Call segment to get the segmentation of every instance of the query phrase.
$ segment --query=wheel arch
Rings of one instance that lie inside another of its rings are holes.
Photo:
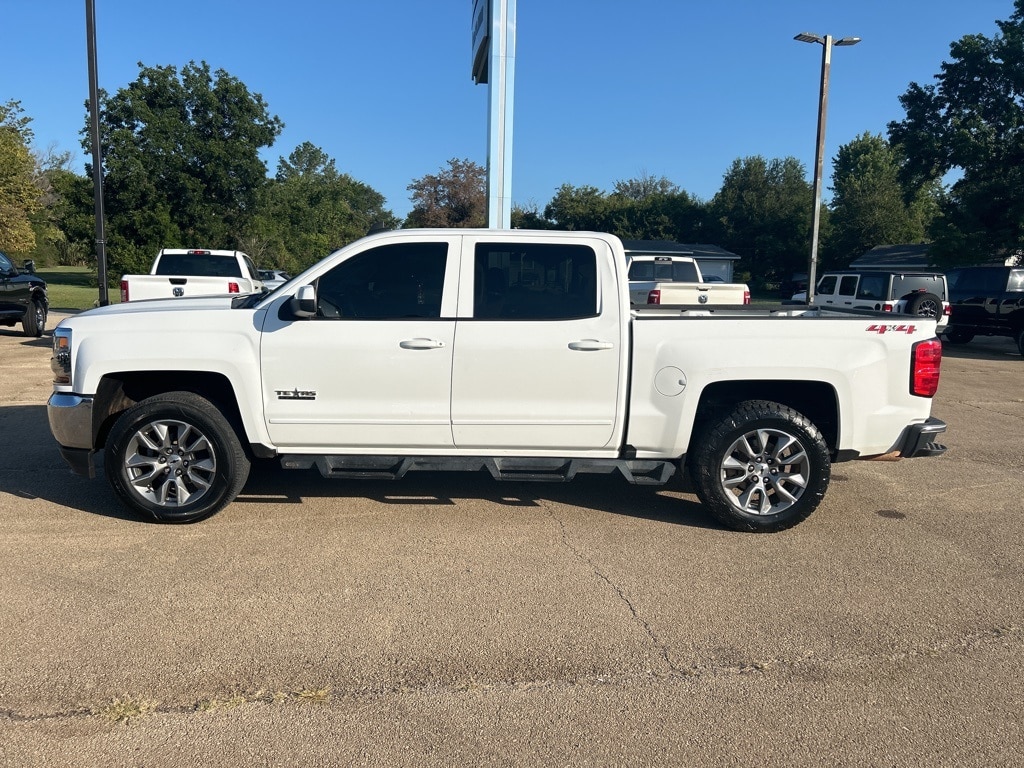
[[[839,444],[840,428],[839,397],[832,384],[820,381],[762,380],[719,381],[709,385],[702,392],[697,408],[688,452],[692,450],[706,424],[720,414],[731,409],[738,403],[749,400],[773,401],[789,407],[806,417],[817,427],[834,455]]]
[[[238,404],[237,395],[231,381],[223,374],[211,372],[169,370],[110,373],[103,376],[99,384],[93,403],[93,446],[99,448],[105,445],[110,431],[120,415],[130,407],[152,396],[173,391],[185,391],[201,396],[217,406],[239,438],[243,445],[248,445],[249,441]]]

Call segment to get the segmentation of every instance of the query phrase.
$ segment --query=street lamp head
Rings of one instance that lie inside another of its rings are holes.
[[[802,32],[794,37],[795,40],[803,42],[824,44],[825,40],[822,36],[812,33]]]
[[[834,42],[834,45],[839,46],[851,46],[856,44],[860,42],[862,38],[856,37],[844,37]]]

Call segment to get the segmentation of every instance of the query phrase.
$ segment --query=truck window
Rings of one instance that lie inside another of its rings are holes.
[[[638,281],[679,282],[685,282],[689,283],[700,282],[694,262],[676,260],[666,257],[652,259],[635,260],[631,262],[628,275],[629,280]]]
[[[596,254],[591,248],[581,245],[514,243],[481,243],[476,245],[474,267],[474,317],[485,319],[553,320],[596,316],[598,312],[596,270]]]
[[[317,317],[328,319],[372,319],[439,318],[447,257],[448,245],[443,243],[408,243],[383,245],[348,259],[320,277],[317,282]]]
[[[858,280],[858,275],[845,275],[840,280],[838,294],[842,296],[855,297]]]
[[[995,294],[1005,290],[1007,281],[1006,272],[1002,267],[981,267],[977,268],[969,268],[958,272],[954,277],[954,284],[958,291],[965,293],[976,293],[980,295]]]
[[[159,275],[178,275],[224,277],[243,277],[238,261],[234,256],[192,253],[179,254],[165,253],[160,256],[155,273]]]
[[[1024,291],[1024,270],[1011,270],[1007,286],[1007,291]]]

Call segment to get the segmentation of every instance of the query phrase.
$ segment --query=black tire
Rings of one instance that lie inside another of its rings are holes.
[[[965,344],[970,342],[974,338],[974,334],[969,332],[957,329],[947,329],[943,334],[944,340],[951,344]]]
[[[913,295],[908,301],[906,309],[906,313],[920,316],[933,317],[937,319],[942,317],[943,309],[942,303],[938,296],[930,293],[922,293]]]
[[[132,510],[150,515],[163,522],[185,523],[198,521],[215,513],[232,501],[242,489],[248,477],[249,461],[234,430],[216,407],[206,399],[190,392],[171,392],[146,399],[125,411],[116,422],[107,440],[104,461],[106,474],[119,499]]]
[[[40,337],[43,333],[45,329],[47,317],[47,308],[45,304],[38,299],[33,299],[27,308],[22,320],[23,331],[25,335],[32,337]]]
[[[829,448],[819,430],[805,417],[787,406],[769,401],[746,401],[738,404],[729,415],[711,422],[693,441],[687,460],[698,497],[716,519],[729,528],[749,532],[772,532],[784,530],[806,519],[819,505],[829,484],[831,467]]]
[[[1019,351],[1022,356],[1024,356],[1024,329],[1021,329],[1018,333],[1016,338]]]

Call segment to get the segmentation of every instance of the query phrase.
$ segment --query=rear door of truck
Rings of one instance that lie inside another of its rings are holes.
[[[465,236],[452,379],[452,425],[456,448],[487,452],[528,449],[545,452],[615,449],[621,439],[624,416],[628,330],[616,285],[627,276],[615,273],[617,265],[609,241],[591,237],[546,239],[495,235]]]

